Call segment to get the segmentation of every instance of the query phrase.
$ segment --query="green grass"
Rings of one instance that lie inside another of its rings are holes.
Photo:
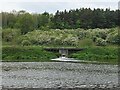
[[[2,49],[2,58],[3,62],[50,62],[52,58],[56,58],[60,55],[58,53],[54,53],[45,51],[42,46],[16,46],[12,45],[14,46],[3,46]],[[82,51],[74,53],[70,55],[69,56],[69,57],[76,58],[80,60],[95,61],[102,62],[106,62],[110,64],[117,64],[118,56],[118,47],[112,46],[105,47],[95,46],[97,47],[93,46],[95,47],[86,47],[86,49]],[[46,47],[45,45],[44,47]]]
[[[25,47],[17,46],[5,46],[3,47],[2,48],[2,57],[3,63],[5,61],[9,62],[10,61],[14,62],[12,61],[19,62],[35,62],[33,61],[37,62],[50,61],[51,58],[56,58],[57,57],[55,53],[48,52],[43,50],[41,47],[39,47],[35,46],[37,47],[33,46],[26,47],[24,46]]]
[[[94,61],[103,62],[107,62],[111,64],[117,64],[118,62],[118,47],[111,47],[113,46],[107,47],[108,46],[104,47],[100,47],[96,46],[98,47],[87,47],[86,50],[75,53],[70,55],[70,57],[76,58],[80,60]]]

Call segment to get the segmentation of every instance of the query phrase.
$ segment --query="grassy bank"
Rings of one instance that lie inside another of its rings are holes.
[[[90,47],[86,48],[86,50],[75,53],[69,56],[75,58],[76,58],[80,60],[94,61],[103,62],[107,62],[113,64],[117,64],[118,60],[118,47],[112,47],[114,46],[110,47],[112,46],[108,47],[109,46],[105,47]]]
[[[22,46],[24,47],[18,46],[5,46],[2,48],[3,54],[2,52],[2,57],[3,61],[10,61],[14,62],[12,61],[21,62],[32,62],[30,61],[35,62],[33,61],[37,62],[35,61],[39,62],[40,60],[40,62],[47,61],[52,61],[49,59],[56,58],[60,55],[57,53],[48,52],[42,49],[42,47],[38,46]],[[76,53],[71,54],[70,56],[69,54],[69,57],[76,58],[80,60],[94,61],[103,62],[107,62],[113,64],[117,64],[118,54],[118,48],[116,47],[110,46],[112,47],[88,47],[84,50]]]
[[[55,58],[58,57],[54,54],[53,53],[44,51],[41,47],[35,47],[31,46],[27,47],[23,46],[25,47],[17,46],[5,46],[7,47],[3,47],[2,50],[2,60],[5,61],[10,61],[14,62],[12,61],[21,62],[31,62],[32,60],[32,62],[36,61],[38,62],[41,61],[39,62],[46,61],[50,61],[51,58]]]

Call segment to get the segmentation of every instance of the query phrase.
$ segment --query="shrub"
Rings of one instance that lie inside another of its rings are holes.
[[[20,36],[21,33],[19,29],[11,29],[10,28],[2,30],[2,40],[6,42],[13,42],[11,41],[16,40],[16,38]]]
[[[83,31],[79,31],[77,34],[76,32],[78,39],[82,40],[81,39],[87,38],[85,37],[89,36],[87,32],[88,31],[81,30]]]
[[[78,45],[78,38],[76,37],[71,36],[73,35],[69,35],[62,40],[63,45],[69,45],[74,46]]]
[[[107,45],[106,40],[105,40],[101,38],[97,38],[96,43],[96,45],[101,46],[106,46]]]
[[[48,26],[42,26],[40,29],[44,31],[49,31],[50,30]]]
[[[119,42],[120,37],[119,37],[118,33],[112,34],[111,32],[107,37],[107,42],[114,44],[118,44]]]
[[[23,46],[27,46],[31,45],[31,42],[27,40],[23,40],[22,43]]]
[[[81,40],[79,42],[80,46],[93,46],[93,42],[92,39],[86,39],[88,38]]]
[[[108,43],[106,42],[118,44],[116,43],[119,41],[117,32],[116,31],[118,30],[114,29],[91,29],[87,30],[79,29],[74,29],[56,30],[50,29],[52,30],[46,30],[48,31],[42,30],[44,31],[40,30],[35,30],[31,32],[28,32],[27,34],[20,36],[17,42],[20,43],[22,43],[23,40],[28,40],[34,45],[59,45],[78,46],[85,45],[90,46],[95,44],[100,46],[104,46]],[[88,39],[90,40],[87,40]]]

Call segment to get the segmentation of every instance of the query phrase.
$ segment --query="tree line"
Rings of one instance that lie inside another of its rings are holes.
[[[91,29],[96,28],[109,28],[118,26],[118,14],[120,13],[119,10],[115,10],[114,12],[114,10],[106,9],[107,10],[100,9],[96,9],[92,10],[89,8],[80,8],[82,9],[70,10],[67,12],[66,10],[61,12],[57,11],[53,19],[54,24],[54,28],[59,28],[61,29],[68,28],[72,29],[71,28],[75,29],[78,28],[82,28],[86,29],[93,28]]]
[[[34,13],[31,14],[23,10],[19,11],[17,11],[13,10],[13,11],[9,13],[7,12],[1,12],[0,14],[2,14],[2,28],[20,28],[22,33],[22,34],[26,34],[26,33],[35,29],[47,30],[50,29],[74,29],[81,28],[85,29],[104,28],[109,28],[116,27],[120,24],[117,22],[120,22],[119,20],[120,10],[112,10],[108,9],[108,8],[104,10],[102,9],[93,9],[93,10],[89,8],[82,8],[78,9],[74,9],[67,11],[68,10],[61,11],[57,10],[55,14],[56,15],[50,14],[47,12],[41,13],[43,14]]]

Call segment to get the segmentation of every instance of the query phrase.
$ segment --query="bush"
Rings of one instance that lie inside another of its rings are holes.
[[[16,33],[12,33],[14,32],[18,32],[20,30],[3,30],[3,40],[9,42],[11,42],[15,40],[18,43],[16,44],[20,44],[24,42],[24,40],[28,40],[33,45],[57,45],[74,46],[88,45],[87,46],[95,45],[95,44],[100,46],[104,46],[108,43],[107,42],[110,44],[117,44],[119,42],[119,38],[117,29],[116,28],[114,29],[90,29],[86,30],[80,29],[67,29],[63,30],[55,29],[57,30],[52,29],[48,30],[44,29],[46,30],[35,30],[24,35],[21,35],[21,36]],[[87,40],[88,39],[90,40]]]
[[[67,37],[62,40],[63,45],[67,45],[74,46],[78,45],[78,38],[76,37],[71,36],[73,35],[68,35]]]
[[[31,45],[31,42],[27,40],[23,40],[22,43],[23,46],[27,46]]]
[[[80,46],[85,46],[83,47],[88,46],[93,46],[94,44],[92,40],[93,39],[86,39],[88,38],[81,40],[79,42]]]
[[[40,29],[44,31],[49,31],[50,30],[48,26],[42,26]]]
[[[65,32],[60,30],[59,31],[55,31],[49,30],[50,31],[45,31],[35,30],[37,31],[30,32],[25,35],[22,35],[20,38],[19,36],[18,43],[22,43],[24,40],[28,40],[34,45],[51,45],[49,44],[55,45],[53,44],[58,45],[67,45],[74,46],[78,44],[77,41],[78,43],[78,37],[75,35],[71,34],[67,34],[65,33],[66,31]]]
[[[15,39],[21,35],[21,31],[18,29],[11,29],[10,28],[2,30],[2,40],[6,42],[12,42],[13,40],[17,40]]]
[[[107,42],[110,43],[114,44],[118,44],[119,42],[120,37],[119,37],[118,33],[114,33],[116,34],[109,34],[107,37]]]
[[[101,38],[97,38],[96,43],[96,45],[101,46],[106,46],[107,45],[106,40],[105,40]]]

